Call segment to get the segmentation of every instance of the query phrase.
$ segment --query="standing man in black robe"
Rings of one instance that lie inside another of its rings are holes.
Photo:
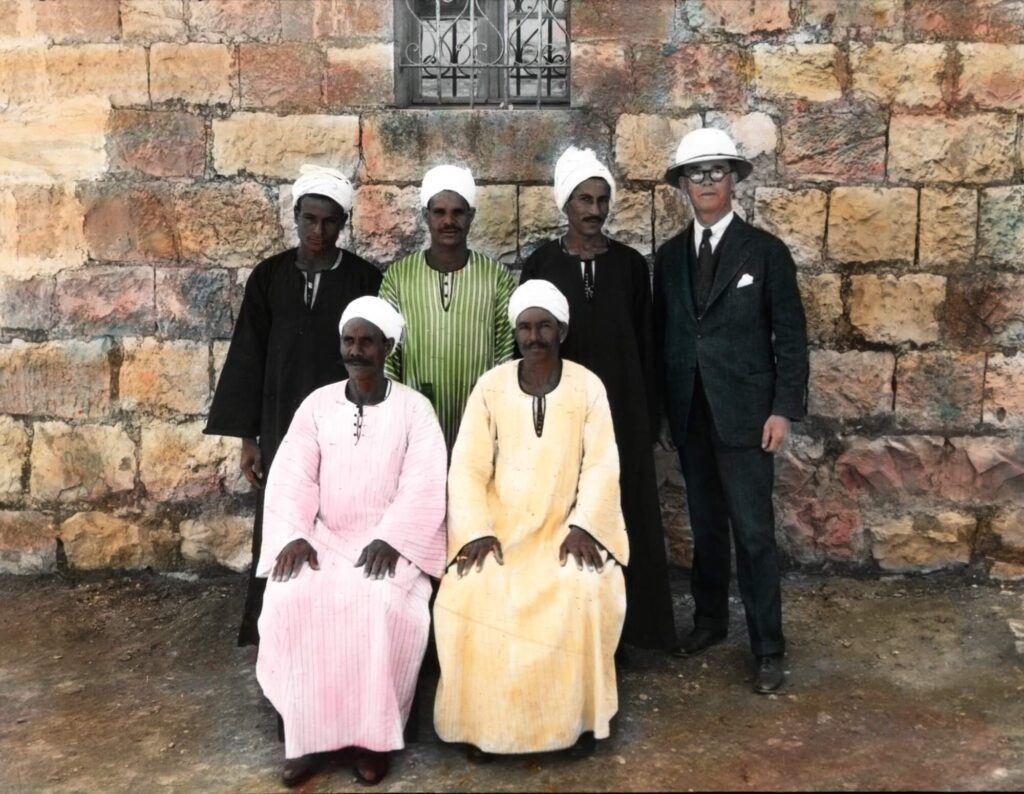
[[[246,283],[243,300],[204,433],[242,438],[240,466],[248,482],[258,489],[252,544],[253,558],[244,613],[238,639],[239,646],[259,643],[257,623],[261,610],[266,579],[254,576],[261,545],[264,484],[275,454],[299,405],[312,391],[346,377],[340,355],[339,318],[350,300],[366,295],[376,296],[382,277],[378,269],[354,253],[337,248],[336,242],[352,211],[353,189],[348,179],[336,170],[306,165],[293,188],[293,207],[299,246],[266,259],[255,267]]]
[[[669,581],[664,531],[661,519],[653,453],[660,421],[653,351],[651,290],[648,263],[638,251],[604,236],[603,227],[614,199],[615,185],[612,175],[590,150],[571,147],[559,158],[554,175],[554,199],[569,221],[565,236],[545,243],[524,262],[521,282],[540,278],[551,282],[568,298],[573,326],[561,349],[564,357],[588,368],[600,378],[608,395],[620,460],[621,499],[630,549],[630,563],[625,571],[627,603],[623,642],[639,647],[671,650],[677,643]]]

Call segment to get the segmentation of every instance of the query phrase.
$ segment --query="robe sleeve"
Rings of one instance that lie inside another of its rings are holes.
[[[628,565],[629,551],[624,519],[621,511],[619,473],[619,460],[611,414],[604,388],[596,376],[591,376],[587,389],[588,403],[583,432],[583,453],[575,503],[567,522],[587,531],[623,566]]]
[[[320,503],[319,474],[321,456],[316,415],[317,396],[316,392],[304,401],[296,412],[285,437],[277,451],[267,482],[264,503],[262,545],[256,575],[262,577],[268,576],[275,564],[277,556],[286,544],[298,538],[305,538],[315,549],[314,526]]]
[[[490,514],[488,494],[490,485],[493,480],[496,433],[492,415],[487,402],[487,389],[479,381],[471,393],[464,412],[456,442],[453,448],[448,480],[448,521],[447,556],[449,565],[466,544],[478,539],[496,535],[493,519]]]
[[[428,400],[415,392],[410,398],[408,424],[409,434],[399,476],[398,490],[374,530],[374,537],[386,541],[404,557],[426,574],[439,579],[444,572],[446,555],[444,522],[446,502],[447,449],[439,423]]]
[[[378,296],[389,303],[398,313],[402,311],[398,293],[394,268],[392,266],[387,269],[379,287]],[[387,357],[385,361],[385,377],[400,383],[404,383],[402,376],[402,370],[401,347],[397,344],[394,349]]]
[[[501,266],[501,270],[496,287],[495,301],[494,330],[494,365],[496,366],[505,362],[512,358],[514,346],[514,335],[512,327],[508,319],[508,305],[511,295],[515,289],[515,279],[505,266]]]
[[[247,280],[242,303],[223,368],[215,391],[204,434],[254,438],[260,435],[262,418],[263,390],[268,345],[271,323],[271,311],[267,294],[267,276],[270,270],[265,266],[257,266]]]

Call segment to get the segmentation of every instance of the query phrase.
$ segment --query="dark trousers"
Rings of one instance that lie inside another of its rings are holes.
[[[775,538],[772,493],[774,474],[774,456],[758,447],[735,447],[724,445],[715,428],[699,375],[695,387],[685,443],[680,447],[680,458],[686,486],[694,548],[691,588],[695,603],[694,625],[724,634],[728,626],[728,596],[731,564],[730,530],[736,546],[737,578],[745,612],[752,652],[758,656],[784,653],[782,628],[780,576]]]

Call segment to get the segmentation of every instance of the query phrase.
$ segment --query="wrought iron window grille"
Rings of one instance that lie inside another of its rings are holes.
[[[481,105],[511,108],[518,106],[568,105],[570,67],[569,0],[395,0],[397,47],[396,60],[396,99],[400,105]]]

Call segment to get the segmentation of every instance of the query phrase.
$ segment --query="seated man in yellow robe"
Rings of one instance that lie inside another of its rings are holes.
[[[614,656],[622,630],[626,605],[622,566],[628,563],[628,545],[620,503],[618,454],[605,389],[596,374],[558,355],[568,331],[569,313],[567,299],[549,281],[532,280],[519,287],[510,298],[508,314],[524,359],[499,365],[482,376],[471,393],[453,451],[449,475],[448,564],[434,607],[435,631],[441,674],[435,706],[435,727],[442,741],[468,743],[470,760],[483,761],[494,755],[566,749],[578,758],[592,754],[597,739],[606,738],[618,704]]]

